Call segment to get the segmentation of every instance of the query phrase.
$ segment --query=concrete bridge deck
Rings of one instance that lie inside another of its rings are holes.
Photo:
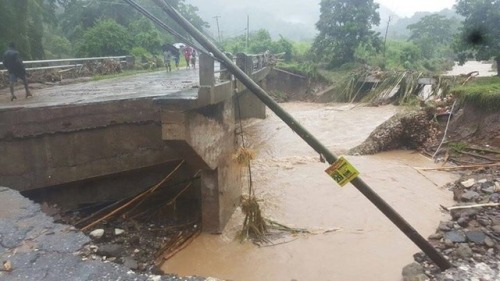
[[[8,89],[0,93],[0,174],[0,185],[20,191],[32,191],[48,188],[66,189],[68,184],[73,186],[66,193],[70,196],[82,188],[91,189],[91,184],[77,184],[92,179],[113,179],[117,183],[106,185],[95,183],[89,200],[109,200],[112,192],[127,196],[136,194],[139,187],[146,188],[159,182],[166,175],[157,172],[163,169],[163,173],[173,163],[183,160],[188,164],[180,178],[189,179],[196,171],[201,170],[201,200],[204,232],[220,232],[239,202],[241,193],[241,168],[232,158],[238,146],[235,130],[236,116],[265,117],[265,106],[240,83],[228,80],[217,84],[214,69],[216,64],[210,56],[201,55],[199,69],[183,69],[169,73],[163,71],[98,81],[49,87],[33,91],[34,98],[24,99],[24,89],[16,90],[18,100],[10,102]],[[243,56],[241,67],[257,81],[265,84],[265,79],[270,70],[268,66],[260,66],[257,70],[252,63]],[[235,92],[241,104],[241,111],[237,114]],[[138,176],[148,180],[137,181]]]
[[[0,110],[20,108],[27,108],[71,105],[131,99],[148,98],[169,97],[173,99],[196,99],[199,85],[199,73],[198,69],[187,69],[183,68],[168,73],[163,70],[150,73],[127,76],[109,79],[64,85],[44,86],[41,88],[32,90],[34,97],[29,99],[24,99],[24,88],[18,86],[15,93],[18,99],[11,103],[9,89],[0,90]]]

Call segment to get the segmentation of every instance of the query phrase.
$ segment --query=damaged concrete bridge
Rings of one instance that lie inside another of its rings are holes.
[[[199,70],[183,69],[169,73],[161,72],[84,83],[56,86],[34,90],[34,98],[9,102],[5,95],[0,98],[0,184],[25,193],[42,193],[49,196],[53,190],[66,190],[68,201],[78,197],[83,201],[111,200],[118,193],[122,196],[133,195],[156,183],[180,161],[187,163],[180,173],[185,179],[201,169],[200,177],[202,225],[205,232],[220,232],[240,200],[242,183],[240,167],[232,158],[238,145],[235,122],[239,118],[265,118],[265,106],[240,83],[223,71],[216,75],[214,68],[216,64],[211,56],[201,54]],[[271,69],[263,55],[252,55],[238,54],[236,63],[256,81],[265,87],[267,76]]]

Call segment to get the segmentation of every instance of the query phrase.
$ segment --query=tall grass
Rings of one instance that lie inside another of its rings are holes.
[[[476,78],[467,84],[451,88],[450,93],[458,97],[466,103],[474,105],[489,111],[500,111],[500,77],[480,77]]]

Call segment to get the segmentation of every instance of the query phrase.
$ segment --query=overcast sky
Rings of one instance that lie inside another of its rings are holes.
[[[374,0],[377,2],[387,7],[400,16],[411,17],[416,11],[423,11],[436,12],[446,8],[451,8],[455,4],[456,0],[420,0],[416,1],[410,0]]]
[[[312,38],[316,32],[315,23],[319,20],[321,0],[186,0],[186,2],[195,5],[200,9],[199,13],[211,26],[210,31],[216,34],[217,30],[216,24],[214,16],[220,16],[219,23],[223,34],[229,37],[243,34],[246,26],[246,15],[249,15],[251,24],[251,30],[265,28],[270,31],[273,36],[280,34],[284,36],[295,40],[307,37]],[[410,17],[416,12],[422,11],[431,12],[436,12],[446,8],[451,8],[455,4],[455,0],[374,0],[401,17]],[[385,9],[385,16],[381,10],[381,23],[387,21],[388,11]]]

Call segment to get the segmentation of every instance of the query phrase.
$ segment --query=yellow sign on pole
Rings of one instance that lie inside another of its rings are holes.
[[[344,157],[339,157],[337,161],[330,166],[330,167],[324,171],[329,175],[342,187],[351,181],[359,175],[359,173],[356,168],[349,163]]]

